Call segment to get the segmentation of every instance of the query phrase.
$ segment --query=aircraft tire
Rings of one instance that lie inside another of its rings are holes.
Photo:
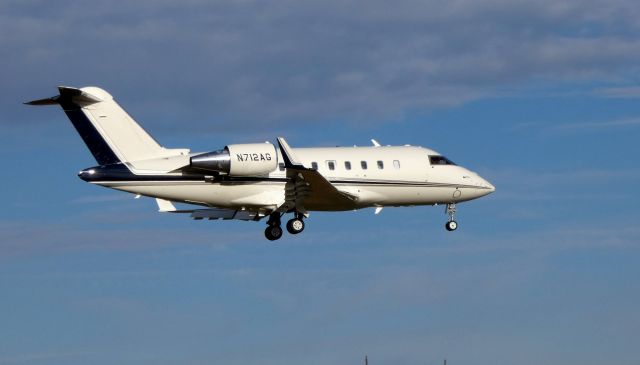
[[[457,229],[458,225],[456,221],[452,220],[448,222],[447,222],[445,226],[445,227],[447,230],[448,231],[454,231]]]
[[[291,234],[296,234],[300,233],[304,230],[305,226],[304,222],[302,219],[294,218],[290,220],[289,220],[286,225],[287,231]]]
[[[265,230],[265,236],[268,240],[273,241],[280,239],[282,237],[283,231],[281,227],[279,226],[268,226]]]

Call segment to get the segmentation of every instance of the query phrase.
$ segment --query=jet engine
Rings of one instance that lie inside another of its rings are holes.
[[[227,145],[223,149],[194,156],[190,158],[190,164],[194,168],[226,174],[230,176],[254,176],[265,175],[277,169],[277,155],[275,146],[269,143],[258,143],[256,144],[243,144]]]

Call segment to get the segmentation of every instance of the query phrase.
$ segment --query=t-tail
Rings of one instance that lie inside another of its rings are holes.
[[[144,160],[175,154],[175,152],[161,146],[118,104],[108,92],[96,87],[72,88],[74,87],[59,86],[59,95],[50,98],[36,100],[24,103],[30,105],[48,105],[59,104],[62,108],[98,163],[104,165]]]

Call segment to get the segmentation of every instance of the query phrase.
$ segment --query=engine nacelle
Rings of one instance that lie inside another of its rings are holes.
[[[191,157],[191,166],[195,168],[227,174],[231,176],[254,176],[265,175],[276,170],[277,166],[277,155],[275,146],[269,143],[260,143],[256,144],[244,144],[228,145],[224,149]]]

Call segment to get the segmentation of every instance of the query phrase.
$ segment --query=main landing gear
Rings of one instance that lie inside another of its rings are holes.
[[[446,207],[446,213],[449,217],[447,223],[445,224],[445,228],[449,231],[454,231],[457,229],[458,225],[456,221],[455,220],[456,207],[455,203],[451,203],[453,204],[447,204]]]
[[[268,240],[273,241],[280,239],[282,237],[283,231],[281,227],[281,220],[282,214],[277,212],[273,212],[270,216],[267,222],[268,227],[265,230],[265,236]],[[295,213],[295,216],[287,222],[286,226],[287,230],[290,234],[299,234],[304,230],[305,226],[303,219],[303,214]]]

